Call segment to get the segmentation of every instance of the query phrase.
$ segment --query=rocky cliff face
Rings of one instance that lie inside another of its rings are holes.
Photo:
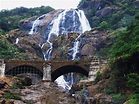
[[[78,8],[83,10],[85,13],[89,21],[92,28],[98,27],[99,29],[101,25],[101,22],[105,21],[106,22],[109,29],[116,29],[120,27],[124,27],[128,25],[134,18],[134,16],[138,13],[139,5],[138,7],[139,1],[137,0],[130,0],[132,1],[128,0],[129,1],[125,0],[120,1],[118,0],[81,0],[80,5],[79,3]]]
[[[32,59],[37,59],[42,60],[44,59],[42,51],[46,51],[48,49],[49,45],[50,44],[45,44],[43,50],[39,45],[40,41],[43,41],[41,36],[39,33],[32,35],[28,34],[23,31],[19,30],[13,30],[8,33],[8,37],[7,37],[10,42],[15,45],[20,49],[24,51],[29,54],[28,55],[28,56],[22,58],[27,60]],[[93,31],[83,33],[79,39],[81,43],[80,46],[80,53],[76,54],[82,59],[89,59],[93,57],[97,54],[97,50],[100,48],[103,48],[106,43],[107,43],[107,39],[109,38],[109,34],[107,31],[103,32],[96,30],[91,30]],[[70,52],[70,48],[73,47],[73,43],[79,34],[77,33],[68,33],[66,36],[62,35],[59,36],[53,39],[53,49],[51,57],[51,60],[60,60],[71,59],[72,54],[73,54],[71,50]],[[16,43],[16,40],[18,37],[19,41],[17,45]],[[18,53],[14,53],[17,54],[18,56]]]
[[[14,30],[9,32],[8,35],[8,40],[10,40],[12,44],[15,44],[18,48],[22,49],[31,55],[26,59],[45,59],[45,55],[44,52],[48,52],[47,51],[50,47],[50,43],[52,43],[52,47],[51,58],[49,59],[53,60],[72,59],[74,43],[75,41],[79,41],[79,47],[78,51],[76,55],[81,59],[89,59],[93,57],[96,53],[96,49],[102,42],[106,41],[108,37],[108,33],[107,31],[103,32],[96,30],[95,29],[87,32],[86,33],[84,27],[81,27],[81,22],[79,22],[80,20],[81,11],[72,9],[67,11],[61,10],[56,10],[49,13],[43,15],[37,18],[34,17],[24,21],[20,22],[20,26],[22,26],[23,30]],[[54,26],[55,22],[59,22],[59,27],[53,27]],[[51,32],[53,28],[54,33]],[[61,15],[62,19],[59,19]],[[18,43],[17,41],[18,38]]]

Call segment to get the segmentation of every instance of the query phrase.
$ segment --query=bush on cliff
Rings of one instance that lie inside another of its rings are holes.
[[[115,93],[125,93],[127,92],[134,95],[138,94],[139,90],[139,63],[139,40],[139,16],[138,14],[135,18],[135,20],[127,27],[126,31],[119,33],[115,38],[116,40],[112,46],[110,53],[112,61],[111,60],[111,65],[112,73],[114,73],[110,76],[114,79],[114,83],[112,83],[116,86],[115,90]],[[131,96],[130,99],[130,103],[128,104],[132,104],[133,101],[135,103],[138,98],[137,96],[133,98]]]

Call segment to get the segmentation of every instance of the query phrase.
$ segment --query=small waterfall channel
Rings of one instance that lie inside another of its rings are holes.
[[[49,47],[46,52],[43,52],[45,61],[46,60],[50,60],[51,56],[51,53],[53,49],[53,43],[51,42],[51,38],[54,33],[57,36],[61,34],[63,34],[65,35],[71,32],[79,33],[79,37],[78,35],[76,39],[75,39],[73,48],[69,49],[73,52],[71,61],[72,60],[76,60],[80,58],[78,56],[77,58],[77,53],[79,53],[79,49],[80,43],[79,39],[83,32],[91,30],[91,28],[88,21],[85,16],[84,12],[82,10],[74,9],[70,9],[68,10],[64,10],[56,17],[51,21],[50,26],[50,31],[47,35],[46,43],[44,43],[39,47],[43,48],[44,46],[44,44],[48,43],[49,45]],[[66,82],[64,75],[61,76],[55,80],[58,86],[62,87],[64,90],[69,91],[71,88],[74,81],[73,77],[73,73],[70,73],[70,82]],[[41,19],[44,15],[40,17],[39,17],[34,21],[31,29],[29,33],[29,34],[33,34],[36,33],[38,26],[41,20]]]
[[[15,44],[18,44],[19,42],[19,38],[16,38]]]

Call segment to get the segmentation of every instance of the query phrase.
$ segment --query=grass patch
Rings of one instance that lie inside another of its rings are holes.
[[[139,94],[133,94],[129,100],[128,99],[128,104],[139,104]]]
[[[8,92],[3,96],[5,99],[10,99],[21,100],[20,94],[15,94]]]
[[[126,101],[127,97],[126,95],[123,95],[119,93],[118,94],[114,94],[113,97],[113,101],[117,104],[122,104]]]

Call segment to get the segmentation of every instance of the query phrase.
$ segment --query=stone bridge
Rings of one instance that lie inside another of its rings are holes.
[[[94,80],[96,74],[98,70],[102,68],[106,63],[107,61],[105,59],[101,59],[83,60],[70,60],[52,61],[48,61],[40,60],[42,61],[36,60],[5,60],[1,59],[0,62],[0,77],[3,77],[5,75],[10,75],[15,76],[21,74],[27,73],[36,74],[42,78],[44,80],[49,80],[53,81],[60,76],[67,73],[71,72],[75,72],[80,73],[88,77],[90,81],[91,80]]]

